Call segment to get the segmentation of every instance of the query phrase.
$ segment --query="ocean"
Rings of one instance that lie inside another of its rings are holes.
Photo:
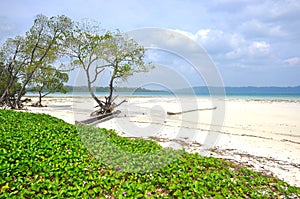
[[[246,93],[248,92],[239,93],[225,92],[225,95],[216,95],[216,97],[226,98],[233,99],[247,99],[268,100],[266,99],[275,100],[300,100],[300,93]],[[114,96],[118,95],[121,96],[125,96],[156,97],[162,97],[175,96],[175,94],[173,93],[169,92],[165,92],[161,91],[163,92],[118,92],[114,93]],[[46,96],[55,97],[67,97],[86,96],[90,96],[90,92],[69,92],[64,94],[62,93],[56,92],[48,95]],[[189,96],[193,95],[194,96],[206,98],[209,97],[214,97],[207,93],[197,93],[193,94],[187,93],[182,93],[178,92],[180,93],[176,93],[177,96]],[[95,92],[96,96],[108,96],[109,92]],[[25,96],[38,96],[38,93],[31,92],[27,92]]]

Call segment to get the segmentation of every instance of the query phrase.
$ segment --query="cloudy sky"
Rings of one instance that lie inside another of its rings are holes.
[[[296,86],[300,84],[300,0],[212,0],[208,1],[196,0],[113,0],[108,1],[94,0],[0,0],[0,41],[3,42],[6,38],[21,34],[28,30],[32,23],[35,16],[40,13],[50,16],[64,14],[77,21],[86,18],[93,19],[101,23],[102,27],[110,30],[119,29],[125,32],[141,28],[154,27],[171,29],[191,38],[204,48],[214,63],[223,81],[226,86]]]

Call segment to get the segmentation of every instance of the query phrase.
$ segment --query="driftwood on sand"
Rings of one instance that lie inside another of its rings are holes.
[[[95,108],[100,107],[99,109],[91,113],[90,116],[95,116],[111,113],[113,112],[113,110],[122,104],[128,101],[126,100],[121,101],[119,104],[117,104],[113,103],[113,102],[116,98],[117,96],[112,100],[112,103],[109,102],[107,97],[104,98],[106,98],[106,102],[100,101],[105,105],[100,106],[100,105],[95,106]]]
[[[210,110],[214,110],[218,108],[216,107],[211,107],[213,108],[209,108],[195,109],[186,111],[178,112],[167,112],[168,115],[174,115],[186,113],[190,112],[199,111]]]
[[[110,113],[108,113],[98,116],[85,120],[81,121],[75,121],[75,124],[80,125],[96,125],[98,123],[106,121],[110,119],[111,119],[117,115],[121,113],[121,111],[117,110],[117,111]]]

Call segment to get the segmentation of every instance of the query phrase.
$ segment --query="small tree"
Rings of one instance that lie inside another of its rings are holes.
[[[22,50],[24,45],[25,45],[25,41],[23,37],[18,36],[13,39],[11,38],[7,39],[5,43],[1,47],[0,53],[1,65],[1,76],[0,83],[1,81],[0,98],[0,105],[6,105],[12,108],[15,108],[16,100],[15,98],[21,89],[21,85],[18,81],[21,76],[21,70],[25,67],[26,63],[26,58]]]
[[[93,88],[98,79],[100,74],[104,71],[106,67],[110,66],[110,64],[103,64],[103,51],[105,42],[103,42],[112,36],[108,33],[104,34],[100,34],[99,26],[93,24],[88,21],[83,21],[82,23],[78,23],[74,28],[69,34],[66,40],[64,54],[70,57],[71,61],[71,65],[75,67],[80,67],[84,72],[85,76],[87,80],[87,86],[90,93],[92,97],[97,103],[99,107],[104,107],[104,103],[96,96]]]
[[[107,112],[111,112],[112,109],[121,104],[116,105],[112,105],[115,98],[113,98],[114,84],[117,80],[125,81],[128,77],[133,75],[135,73],[142,72],[146,72],[150,69],[154,67],[151,63],[144,63],[145,50],[143,46],[139,45],[136,41],[129,37],[125,34],[123,34],[119,31],[112,34],[112,36],[105,41],[105,43],[102,57],[105,62],[110,67],[111,71],[111,75],[109,83],[109,94],[106,98],[105,105],[99,113]]]
[[[9,74],[7,70],[5,68],[1,71],[0,88],[0,95],[4,96],[3,100],[0,101],[0,106],[4,106],[5,105],[9,107],[11,107],[10,104],[13,104],[15,99],[15,96],[21,88],[21,84],[17,81],[19,79],[12,79]],[[9,83],[9,91],[7,88]]]
[[[0,104],[9,106],[12,108],[22,108],[22,97],[25,93],[29,83],[40,68],[44,68],[55,62],[58,56],[61,45],[64,40],[64,36],[67,30],[71,28],[73,23],[69,18],[62,16],[53,17],[49,18],[43,15],[38,15],[35,19],[33,25],[24,37],[17,36],[16,38],[7,40],[1,48],[0,53],[0,62],[3,67],[0,71],[1,75],[1,82],[4,86],[0,98]]]
[[[22,69],[22,75],[21,80],[22,86],[17,96],[15,107],[20,108],[22,107],[21,98],[26,91],[27,86],[33,77],[36,72],[41,68],[46,68],[50,64],[54,63],[59,55],[59,53],[61,46],[64,41],[64,36],[68,30],[72,27],[73,23],[68,17],[64,16],[58,16],[49,18],[43,15],[38,15],[34,21],[34,24],[26,34],[25,40],[25,44],[21,50],[23,54],[26,59],[25,65]]]
[[[31,91],[40,93],[39,94],[39,100],[34,105],[39,107],[43,107],[42,102],[42,98],[50,94],[50,93],[59,92],[64,93],[68,92],[68,90],[64,85],[68,80],[69,78],[67,73],[63,73],[53,67],[49,67],[47,68],[39,69],[33,78],[31,84],[30,82]]]
[[[137,72],[146,72],[149,68],[150,64],[145,64],[143,60],[145,52],[144,48],[132,39],[118,31],[115,33],[107,32],[103,34],[100,34],[99,27],[86,22],[77,25],[73,31],[69,35],[66,44],[65,52],[71,59],[71,64],[82,68],[85,74],[89,91],[92,97],[97,103],[100,109],[94,113],[101,114],[111,112],[114,107],[112,105],[114,99],[113,98],[114,82],[119,79],[125,80],[127,78]],[[106,69],[110,69],[112,73],[109,84],[110,91],[109,96],[105,97],[105,101],[100,100],[96,95],[93,88],[99,77],[99,75]]]

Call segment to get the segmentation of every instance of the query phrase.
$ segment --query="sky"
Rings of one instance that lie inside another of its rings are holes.
[[[48,16],[65,15],[76,21],[86,18],[100,22],[102,28],[110,30],[119,29],[124,32],[145,28],[159,28],[173,30],[191,39],[204,49],[214,64],[225,86],[300,86],[300,0],[212,0],[208,1],[196,0],[114,0],[107,1],[96,0],[0,0],[0,42],[4,42],[6,38],[24,34],[31,26],[36,15],[41,13]],[[189,67],[186,63],[175,58],[170,64],[176,65],[175,69],[182,67]],[[192,85],[202,84],[194,80],[192,69],[186,73],[185,77],[190,78]],[[160,59],[168,59],[172,57],[161,53]],[[158,52],[153,52],[150,57],[158,56]],[[161,62],[167,64],[166,60]]]

